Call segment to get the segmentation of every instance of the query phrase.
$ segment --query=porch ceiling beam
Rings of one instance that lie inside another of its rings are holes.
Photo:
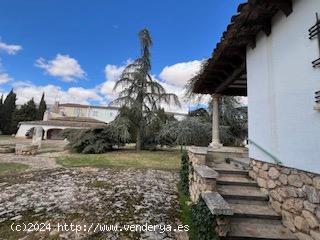
[[[224,81],[223,82],[215,91],[215,93],[220,93],[228,87],[228,85],[229,85],[238,77],[245,71],[246,66],[245,62],[243,63],[242,63],[240,67],[235,70],[228,78]]]

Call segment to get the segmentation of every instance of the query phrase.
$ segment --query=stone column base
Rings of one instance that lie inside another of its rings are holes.
[[[218,142],[211,142],[209,145],[210,148],[214,149],[218,149],[224,146],[222,145],[224,144],[222,144]]]

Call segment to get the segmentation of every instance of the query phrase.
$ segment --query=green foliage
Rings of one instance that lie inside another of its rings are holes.
[[[135,130],[136,140],[136,149],[139,150],[143,147],[143,143],[146,132],[146,127],[152,120],[155,114],[155,111],[159,109],[161,103],[165,103],[169,104],[173,102],[179,105],[178,97],[174,94],[168,94],[159,82],[155,81],[150,74],[151,66],[151,62],[150,49],[152,45],[152,40],[149,32],[146,28],[139,32],[139,37],[141,45],[141,56],[126,66],[126,67],[122,73],[120,78],[116,83],[114,89],[120,88],[121,90],[117,99],[112,102],[112,104],[117,104],[123,106],[127,106],[131,112],[131,117],[130,119]]]
[[[214,230],[215,222],[214,216],[211,213],[206,204],[202,198],[200,198],[198,202],[194,205],[192,207],[192,218],[195,229],[195,233],[196,237],[195,239],[200,240],[212,240],[219,239]]]
[[[47,109],[47,107],[44,97],[45,97],[43,92],[39,105],[39,106],[37,110],[36,119],[39,120],[43,120],[43,118],[44,114]]]
[[[34,101],[33,98],[32,99],[23,105],[22,105],[20,109],[15,109],[15,110],[12,117],[12,131],[15,132],[17,131],[19,122],[24,121],[31,121],[36,120],[36,115],[37,109]]]
[[[184,151],[181,157],[181,161],[180,178],[180,183],[181,191],[182,191],[184,195],[188,196],[189,194],[189,165],[190,165],[189,161],[189,157],[187,151]]]
[[[211,140],[211,124],[207,122],[202,121],[197,117],[189,117],[181,121],[170,122],[166,124],[158,134],[158,141],[160,145],[189,145],[204,146],[208,146]]]
[[[94,129],[82,129],[84,130],[76,129],[66,129],[61,133],[63,137],[67,138],[67,139],[72,150],[78,153],[89,154],[89,153],[94,154],[104,153],[113,149],[114,146],[119,146],[124,144],[128,141],[129,137],[128,127],[128,123],[122,119],[114,121],[110,124],[104,128]]]
[[[185,195],[183,191],[182,190],[180,182],[178,185],[178,198],[180,209],[179,214],[179,218],[183,225],[185,225],[189,226],[189,232],[188,230],[189,239],[192,240],[197,240],[195,232],[195,229],[192,218],[191,206],[190,205],[191,201],[188,195]]]
[[[219,107],[220,125],[221,140],[224,145],[241,146],[246,138],[248,134],[247,129],[248,128],[247,124],[248,120],[247,111],[247,107],[242,106],[240,102],[240,98],[237,97],[223,96],[220,101]]]
[[[188,113],[188,116],[193,117],[197,117],[202,121],[206,122],[210,122],[211,120],[210,114],[209,113],[206,109],[202,108],[198,108],[198,109],[192,111]]]
[[[0,99],[0,136],[2,133],[2,126],[4,118],[3,107],[3,94]]]
[[[13,114],[16,108],[16,94],[11,90],[4,101],[2,107],[2,114],[1,125],[3,134],[7,134],[8,135],[14,133],[16,126],[12,125]]]

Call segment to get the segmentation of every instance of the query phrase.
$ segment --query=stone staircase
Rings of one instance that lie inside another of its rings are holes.
[[[297,239],[290,231],[282,225],[281,218],[268,204],[268,196],[263,193],[259,188],[256,182],[250,179],[247,169],[246,171],[232,164],[223,163],[212,167],[215,171],[219,173],[219,177],[216,179],[217,191],[229,205],[233,211],[233,215],[229,216],[231,225],[231,229],[227,237],[221,238],[227,240],[255,239],[266,240],[292,240]]]

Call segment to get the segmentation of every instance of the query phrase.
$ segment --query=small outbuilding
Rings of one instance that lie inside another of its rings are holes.
[[[41,121],[28,121],[19,123],[19,128],[16,135],[17,138],[25,138],[32,137],[33,131],[36,126],[41,126],[43,130],[43,138],[46,139],[57,140],[62,138],[59,134],[63,129],[70,128],[81,129],[96,128],[105,127],[106,123],[99,121],[95,119],[83,117],[59,117],[57,118],[52,118],[47,120]]]

